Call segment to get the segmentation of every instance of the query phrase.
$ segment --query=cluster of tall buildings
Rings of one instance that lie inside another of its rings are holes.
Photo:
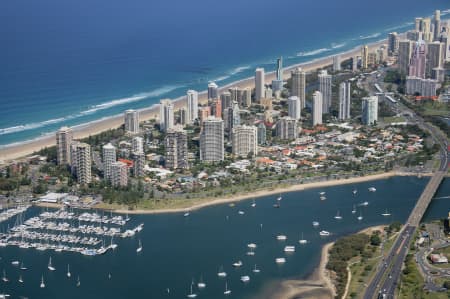
[[[90,144],[88,144],[73,140],[73,130],[68,127],[61,127],[56,133],[56,141],[57,163],[59,165],[67,165],[71,167],[71,171],[77,178],[78,184],[88,184],[92,181],[91,164],[92,166],[91,149]]]
[[[405,39],[400,39],[398,34],[394,32],[390,33],[388,37],[388,53],[393,56],[397,56],[397,61],[399,72],[406,76],[407,85],[406,92],[409,94],[418,94],[424,96],[435,96],[439,83],[444,80],[444,63],[450,59],[450,51],[448,37],[450,27],[447,22],[442,22],[440,16],[440,11],[436,10],[433,18],[415,18],[415,30],[408,31]]]
[[[90,145],[73,139],[73,130],[68,127],[62,127],[56,133],[56,141],[57,165],[65,165],[69,166],[72,174],[76,177],[79,184],[88,184],[92,182],[92,153]],[[110,143],[102,146],[102,163],[104,179],[109,182],[114,186],[126,186],[128,183],[128,179],[130,168],[125,162],[118,161],[116,147]],[[142,137],[136,136],[132,138],[131,155],[133,159],[133,174],[138,177],[144,175],[145,157]],[[125,133],[129,135],[135,135],[139,133],[139,116],[138,111],[132,110],[126,110],[124,114],[124,121]]]

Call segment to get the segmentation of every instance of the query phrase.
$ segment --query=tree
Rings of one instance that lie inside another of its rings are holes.
[[[381,243],[381,239],[378,233],[373,233],[370,238],[370,244],[373,246],[379,246]]]
[[[45,184],[41,182],[38,185],[33,188],[33,192],[37,194],[42,194],[48,191],[48,186]]]

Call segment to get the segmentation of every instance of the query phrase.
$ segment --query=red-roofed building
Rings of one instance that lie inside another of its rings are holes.
[[[128,168],[132,168],[134,164],[135,163],[131,160],[119,158],[118,161],[122,162],[126,164]]]

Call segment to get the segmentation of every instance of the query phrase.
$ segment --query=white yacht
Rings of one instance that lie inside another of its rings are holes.
[[[323,196],[327,193],[323,191],[321,192],[319,192],[320,197],[321,196]]]
[[[323,230],[319,232],[319,235],[322,236],[329,236],[330,234],[330,232]]]
[[[142,245],[141,240],[139,240],[139,245],[137,249],[136,250],[137,253],[140,253],[141,252],[143,248]]]
[[[277,201],[281,201],[282,199],[281,193],[278,198],[277,196]]]
[[[383,216],[388,217],[386,216],[391,216],[391,212],[390,214],[387,209],[386,209],[384,213],[380,214]]]
[[[356,195],[358,191],[356,190],[358,189],[353,189],[352,193],[355,195]]]
[[[279,235],[275,238],[280,241],[284,241],[288,239],[287,238],[285,235]]]
[[[45,288],[45,285],[43,276],[42,274],[41,279],[40,288]]]
[[[244,211],[240,210],[238,212],[239,215],[243,215],[246,213]]]
[[[14,261],[13,261],[10,263],[14,266],[18,266],[20,262],[16,260]]]
[[[245,276],[241,276],[240,280],[245,283],[250,281],[250,277],[246,275]]]
[[[358,221],[361,221],[363,218],[362,213],[360,210],[360,214],[357,218]]]
[[[191,214],[189,212],[185,212],[183,216],[186,217],[187,217]]]
[[[20,267],[21,268],[19,269],[24,271],[28,269],[28,268],[24,266],[23,262],[22,262]]]
[[[254,273],[260,273],[260,269],[258,269],[256,264],[255,263],[254,269],[251,271]]]
[[[3,274],[2,281],[5,282],[9,282],[9,280],[6,275],[6,271],[4,270],[3,269]]]
[[[286,261],[286,259],[284,258],[276,258],[275,261],[277,264],[284,264]]]
[[[256,203],[254,199],[253,200],[253,201],[251,205],[251,207],[256,207]]]
[[[190,294],[187,295],[187,298],[196,298],[197,296],[197,294],[193,293],[193,285],[191,282],[190,290]]]
[[[68,263],[67,267],[67,271],[66,275],[69,279],[71,277],[70,266]]]
[[[254,249],[258,246],[254,243],[250,243],[246,246],[248,246],[248,248]]]
[[[355,205],[353,205],[352,214],[355,214],[356,213],[356,209]]]
[[[359,206],[368,206],[369,204],[369,202],[367,201],[360,203]]]
[[[342,219],[342,215],[341,217],[340,213],[338,209],[336,216],[334,216],[335,219],[340,220]]]
[[[376,192],[377,191],[375,187],[370,187],[367,189],[371,192]]]
[[[223,270],[223,266],[221,266],[218,273],[216,274],[220,277],[226,277],[227,275],[227,273]]]
[[[224,295],[228,295],[231,294],[231,290],[228,289],[227,283],[226,281],[225,288]]]
[[[321,224],[317,221],[313,221],[312,224],[314,227],[317,227]]]
[[[23,283],[24,282],[21,274],[19,277],[19,280],[17,280],[21,283]]]
[[[307,240],[305,239],[304,238],[303,233],[302,231],[301,238],[299,241],[300,244],[307,244]]]
[[[79,276],[77,278],[77,282],[76,286],[79,287],[80,287],[81,284]]]
[[[232,264],[234,268],[235,267],[241,267],[243,265],[242,260],[241,262],[240,260]]]
[[[206,286],[206,284],[203,280],[202,276],[201,275],[199,282],[197,283],[197,287],[200,289],[204,289]]]
[[[320,196],[320,200],[323,201],[327,199],[326,196]]]
[[[52,261],[51,257],[49,258],[48,269],[51,271],[55,271],[56,270],[52,265]]]
[[[285,246],[284,251],[284,252],[289,253],[295,252],[295,246]]]

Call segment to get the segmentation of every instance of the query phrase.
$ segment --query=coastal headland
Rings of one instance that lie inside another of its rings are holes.
[[[13,144],[0,148],[0,161],[7,161],[16,159],[33,153],[43,148],[55,145],[55,139],[54,134],[49,134],[33,140]],[[79,139],[98,134],[102,132],[120,127],[123,123],[123,114],[114,116],[91,122],[87,124],[83,124],[72,127],[75,139]],[[285,79],[290,78],[290,71],[301,66],[304,71],[309,72],[328,66],[332,64],[333,56],[340,55],[342,61],[353,57],[360,54],[360,47],[358,46],[348,51],[302,63],[289,66],[284,69],[284,75]],[[224,91],[231,87],[246,88],[254,88],[254,77],[249,77],[220,87],[219,91]],[[152,119],[157,119],[159,116],[159,105],[155,104],[148,108],[139,110],[141,121]],[[186,105],[186,97],[182,96],[174,100],[174,109],[178,110]],[[388,41],[384,39],[377,42],[372,43],[368,45],[371,51]],[[208,100],[206,91],[199,92],[199,102],[204,103]],[[275,72],[270,72],[265,75],[266,83],[270,83],[275,77]]]

